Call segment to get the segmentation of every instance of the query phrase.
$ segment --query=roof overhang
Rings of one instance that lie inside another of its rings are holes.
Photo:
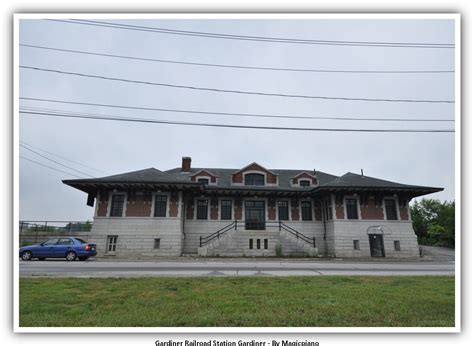
[[[383,193],[402,194],[407,197],[413,198],[437,192],[443,191],[443,188],[431,187],[418,186],[396,187],[375,187],[349,186],[347,187],[318,187],[313,190],[313,195],[323,195],[333,193],[365,193],[376,194]]]

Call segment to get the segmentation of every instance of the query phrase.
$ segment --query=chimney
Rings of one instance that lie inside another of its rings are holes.
[[[191,157],[182,157],[182,162],[181,173],[185,174],[189,174],[190,173],[191,165]]]

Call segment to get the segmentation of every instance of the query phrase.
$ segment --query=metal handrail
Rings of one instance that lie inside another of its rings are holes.
[[[279,227],[280,232],[282,229],[286,231],[294,236],[298,239],[300,239],[307,243],[311,245],[312,245],[315,249],[316,245],[315,237],[309,237],[301,233],[290,226],[284,223],[280,220],[278,221]]]
[[[200,248],[204,245],[217,238],[221,238],[219,237],[232,229],[237,230],[238,226],[238,224],[242,222],[243,221],[238,221],[236,220],[231,223],[223,227],[217,231],[209,235],[204,237],[200,236]]]

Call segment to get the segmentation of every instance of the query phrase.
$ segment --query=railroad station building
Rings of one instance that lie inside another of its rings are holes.
[[[255,162],[240,168],[193,168],[190,157],[183,157],[181,167],[163,171],[153,168],[99,178],[64,180],[63,183],[87,193],[87,205],[95,208],[94,220],[88,241],[96,243],[99,256],[146,257],[194,255],[207,256],[305,256],[338,257],[419,257],[417,238],[412,227],[409,203],[412,198],[440,191],[443,188],[409,185],[352,173],[337,176],[313,169],[269,169]]]

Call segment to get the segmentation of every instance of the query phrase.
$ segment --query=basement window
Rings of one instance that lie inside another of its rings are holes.
[[[110,254],[115,254],[117,244],[117,240],[118,236],[114,235],[110,235],[108,236],[107,237],[107,253]]]
[[[354,250],[360,250],[360,245],[359,240],[353,240],[353,246]]]
[[[257,239],[257,249],[260,249],[260,243],[261,243],[260,239]]]
[[[264,249],[268,249],[268,239],[264,239]]]
[[[395,240],[394,243],[394,247],[395,251],[401,251],[400,242],[399,240]]]
[[[249,249],[253,249],[253,239],[249,239]]]
[[[154,249],[159,249],[160,247],[160,238],[155,238],[154,241]]]

